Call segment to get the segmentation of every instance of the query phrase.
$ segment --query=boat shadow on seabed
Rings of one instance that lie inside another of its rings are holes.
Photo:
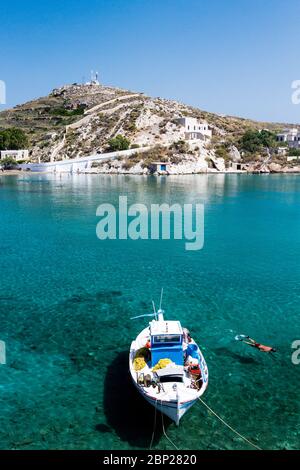
[[[149,448],[151,442],[154,425],[155,413],[155,408],[147,403],[135,388],[130,377],[128,359],[128,350],[119,354],[112,362],[107,370],[104,387],[104,411],[108,426],[114,429],[122,441],[127,441],[132,447]],[[157,445],[163,433],[161,412],[157,410],[156,419],[155,435],[153,441],[153,446]],[[168,417],[163,416],[165,431],[172,422]]]

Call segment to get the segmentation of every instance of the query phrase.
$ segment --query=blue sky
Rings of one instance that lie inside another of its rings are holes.
[[[66,83],[81,82],[84,76],[88,79],[91,69],[100,71],[100,80],[105,84],[143,92],[152,96],[171,98],[214,112],[275,121],[300,122],[300,105],[293,105],[291,99],[291,82],[300,78],[299,50],[300,38],[300,0],[294,0],[62,0],[15,0],[11,2],[5,0],[0,3],[0,29],[1,51],[0,79],[7,83],[7,107],[47,94],[53,88]]]

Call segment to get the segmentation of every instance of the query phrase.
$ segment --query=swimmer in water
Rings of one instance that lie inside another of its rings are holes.
[[[251,346],[263,352],[269,353],[276,352],[276,349],[272,347],[264,345],[260,343],[258,343],[253,339],[249,337],[247,337],[241,341]]]

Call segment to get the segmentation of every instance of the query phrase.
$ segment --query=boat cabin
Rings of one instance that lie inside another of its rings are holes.
[[[152,368],[162,359],[169,359],[177,365],[182,366],[184,362],[183,343],[183,333],[181,325],[179,321],[170,321],[161,320],[150,322],[151,348],[151,356]]]

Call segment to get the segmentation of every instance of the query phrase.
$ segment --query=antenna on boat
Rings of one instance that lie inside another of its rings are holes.
[[[144,314],[137,316],[129,318],[131,319],[131,320],[140,318],[145,317],[149,317],[149,316],[153,317],[153,316],[157,314],[155,312],[155,314],[153,313],[149,314]]]
[[[157,314],[155,304],[153,300],[152,299],[152,303],[155,319],[156,321],[157,319]]]
[[[161,307],[162,307],[163,293],[163,287],[161,290],[160,304],[158,312],[157,313],[159,322],[160,321],[164,321],[164,312]]]
[[[156,321],[161,320],[163,320],[163,310],[161,309],[162,305],[163,293],[163,289],[162,287],[160,301],[160,306],[158,311],[156,311],[156,307],[154,302],[152,299],[153,313],[151,314],[144,314],[130,318],[131,320],[140,318],[145,317],[151,317],[149,316],[155,317],[155,319]]]
[[[160,304],[159,310],[161,310],[162,305],[163,293],[164,289],[162,287],[161,291]]]

